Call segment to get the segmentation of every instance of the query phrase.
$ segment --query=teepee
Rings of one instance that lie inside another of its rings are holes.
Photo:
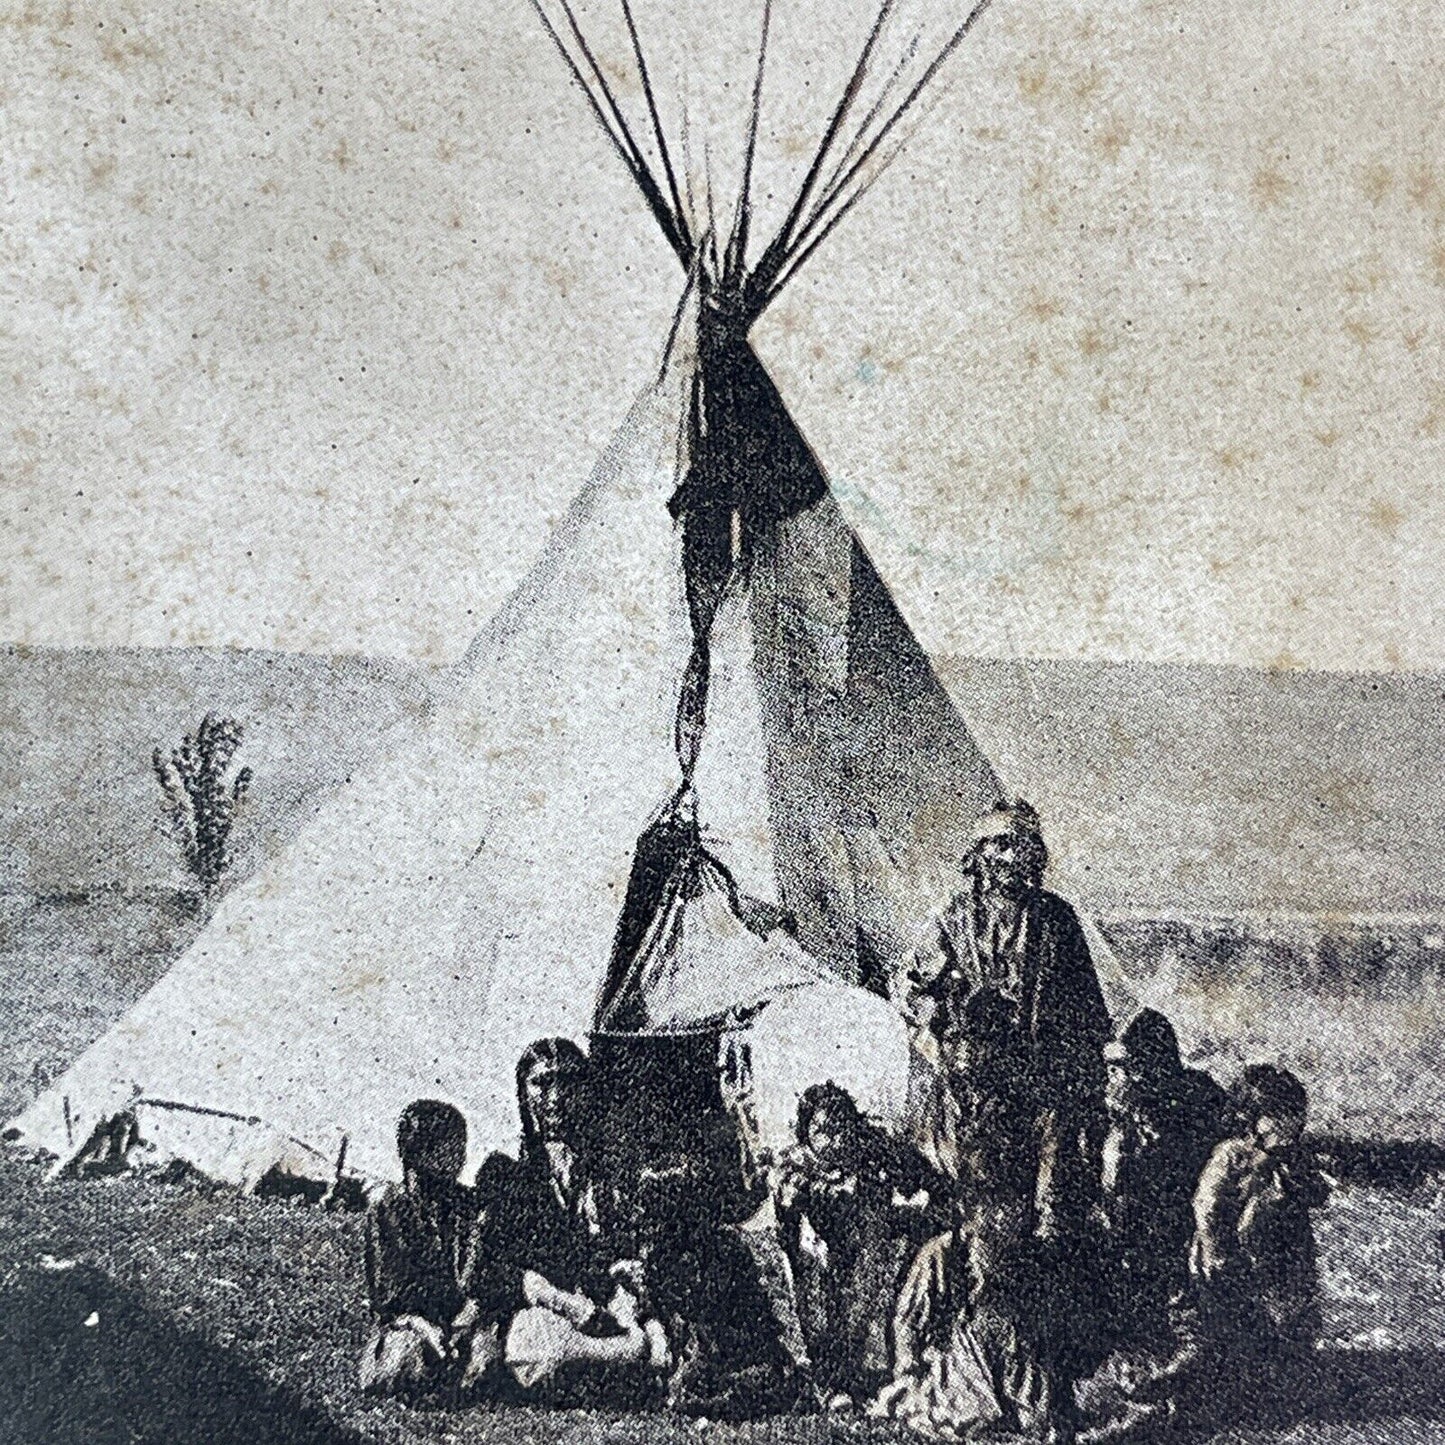
[[[999,783],[828,488],[822,469],[748,342],[749,329],[891,159],[902,121],[985,7],[977,3],[926,53],[883,0],[780,222],[759,248],[751,182],[767,80],[769,8],[764,3],[734,195],[724,205],[686,162],[688,115],[669,137],[658,89],[629,0],[620,0],[637,114],[629,117],[571,0],[536,1],[544,25],[678,258],[685,281],[663,360],[525,580],[473,642],[425,722],[399,724],[371,766],[322,806],[287,847],[223,899],[203,932],[163,979],[15,1123],[23,1140],[67,1158],[107,1119],[129,1109],[156,1146],[222,1178],[251,1179],[283,1148],[300,1169],[342,1167],[372,1179],[394,1175],[393,1121],[413,1097],[451,1098],[469,1117],[474,1157],[516,1137],[513,1060],[530,1039],[553,1033],[585,1038],[594,1021],[639,838],[664,801],[688,785],[710,855],[787,933],[777,1028],[819,1050],[814,1076],[841,1077],[871,1046],[856,1030],[900,1028],[877,989],[907,954],[956,865],[974,817],[1000,798]],[[793,988],[798,961],[839,981],[833,990]]]

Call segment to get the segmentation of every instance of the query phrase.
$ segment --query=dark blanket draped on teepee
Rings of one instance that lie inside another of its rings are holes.
[[[676,743],[683,784],[698,786],[703,818],[714,812],[710,790],[737,782],[699,774],[707,735],[737,726],[734,712],[760,710],[761,753],[771,872],[777,895],[806,951],[845,978],[882,988],[913,940],[923,908],[943,894],[973,818],[1000,799],[1000,785],[831,494],[822,469],[748,341],[751,327],[888,163],[895,130],[984,9],[986,0],[965,12],[927,62],[908,72],[922,35],[915,35],[868,107],[862,104],[897,4],[882,4],[785,219],[757,256],[750,259],[753,163],[763,102],[771,8],[765,4],[739,187],[728,236],[719,236],[711,192],[699,217],[690,183],[684,197],[643,44],[628,0],[622,6],[648,125],[631,126],[570,0],[533,0],[541,18],[688,275],[671,347],[690,355],[686,405],[679,443],[677,484],[667,508],[682,530],[683,575],[694,645],[678,691]],[[713,661],[720,610],[734,596],[751,678],[732,681],[752,695],[742,699],[718,686]]]

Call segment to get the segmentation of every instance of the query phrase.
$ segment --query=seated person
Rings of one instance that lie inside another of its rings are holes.
[[[1311,1211],[1325,1203],[1328,1187],[1300,1143],[1309,1104],[1303,1084],[1288,1070],[1260,1064],[1247,1068],[1228,1096],[1235,1126],[1211,1154],[1194,1197],[1195,1230],[1189,1253],[1189,1287],[1175,1311],[1175,1346],[1169,1358],[1142,1373],[1125,1393],[1136,1406],[1095,1438],[1120,1439],[1152,1431],[1165,1423],[1187,1428],[1218,1428],[1237,1418],[1265,1421],[1290,1408],[1319,1333],[1320,1320],[1316,1250]]]
[[[401,1186],[389,1186],[368,1215],[364,1264],[374,1325],[359,1366],[362,1387],[368,1394],[419,1394],[456,1385],[464,1372],[485,1370],[496,1341],[474,1333],[468,1305],[472,1253],[477,1212],[473,1193],[457,1179],[465,1161],[467,1132],[463,1115],[449,1103],[422,1099],[407,1106],[398,1122],[397,1141],[403,1175]]]
[[[570,1039],[544,1039],[525,1050],[517,1066],[517,1086],[523,1138],[518,1161],[496,1155],[483,1166],[497,1201],[480,1233],[478,1249],[495,1284],[489,1293],[500,1305],[505,1366],[526,1396],[556,1399],[601,1399],[614,1389],[627,1390],[650,1372],[652,1381],[667,1362],[665,1337],[659,1326],[640,1317],[634,1283],[612,1276],[618,1253],[610,1249],[600,1224],[588,1106],[586,1057]]]
[[[1224,1091],[1205,1074],[1184,1067],[1173,1027],[1162,1013],[1145,1008],[1105,1051],[1107,1129],[1104,1142],[1099,1219],[1109,1271],[1110,1343],[1123,1352],[1164,1347],[1169,1341],[1169,1303],[1186,1284],[1188,1251],[1194,1227],[1192,1203],[1201,1172],[1224,1131]]]
[[[887,1311],[878,1309],[879,1300],[892,1299],[916,1244],[938,1226],[934,1211],[948,1190],[914,1148],[888,1139],[864,1119],[851,1095],[834,1083],[810,1086],[799,1099],[795,1144],[778,1163],[776,1195],[780,1227],[798,1291],[799,1312],[816,1385],[825,1401],[837,1409],[867,1398],[888,1375]]]
[[[798,1397],[796,1380],[780,1324],[760,1277],[752,1251],[735,1230],[724,1227],[719,1216],[718,1191],[700,1179],[693,1162],[678,1157],[645,1168],[638,1183],[635,1232],[639,1247],[642,1297],[664,1326],[673,1363],[667,1386],[667,1405],[676,1411],[714,1418],[744,1418],[790,1408]]]
[[[1018,1051],[1011,1004],[995,991],[981,990],[968,1000],[946,1039],[958,1108],[955,1129],[959,1174],[953,1228],[922,1246],[904,1282],[894,1313],[894,1379],[879,1392],[869,1411],[901,1420],[922,1434],[955,1440],[981,1431],[1008,1432],[1038,1440],[1065,1438],[1068,1412],[1057,1370],[1052,1367],[1046,1324],[1046,1276],[1035,1228],[1036,1141],[1034,1114],[1020,1081],[1026,1074]]]

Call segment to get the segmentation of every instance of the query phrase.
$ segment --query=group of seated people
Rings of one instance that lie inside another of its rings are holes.
[[[397,1128],[402,1177],[371,1209],[365,1262],[374,1324],[360,1363],[363,1388],[377,1394],[664,1408],[717,1418],[812,1409],[854,1410],[899,1419],[940,1440],[1005,1430],[1038,1440],[1121,1439],[1169,1425],[1215,1424],[1223,1409],[1287,1395],[1319,1332],[1312,1210],[1323,1201],[1323,1183],[1301,1144],[1308,1098],[1295,1076],[1267,1064],[1248,1067],[1228,1091],[1184,1065],[1168,1019],[1147,1009],[1103,1049],[1107,1078],[1085,1211],[1062,1228],[1040,1228],[1039,1124],[1014,1053],[1017,1030],[1004,995],[982,988],[954,1020],[953,1154],[948,1168],[866,1118],[846,1091],[831,1083],[810,1087],[798,1103],[795,1143],[763,1166],[764,1190],[746,1220],[730,1216],[708,1165],[682,1152],[659,1154],[624,1180],[607,1177],[588,1058],[570,1040],[546,1039],[526,1049],[516,1068],[523,1141],[517,1158],[494,1153],[465,1185],[466,1122],[452,1105],[423,1099],[407,1107]]]

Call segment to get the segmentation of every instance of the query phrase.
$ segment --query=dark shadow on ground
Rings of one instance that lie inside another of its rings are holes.
[[[1318,1362],[1316,1392],[1307,1417],[1320,1422],[1363,1422],[1407,1417],[1445,1422],[1445,1350],[1416,1350],[1340,1350],[1323,1352]]]
[[[188,1334],[95,1270],[79,1267],[64,1273],[34,1273],[12,1282],[0,1294],[0,1440],[82,1445],[176,1445],[353,1445],[359,1437],[336,1426],[326,1415],[255,1374],[229,1354]]]

